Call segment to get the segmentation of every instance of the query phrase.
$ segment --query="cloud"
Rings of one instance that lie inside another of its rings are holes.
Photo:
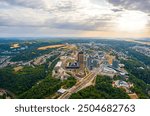
[[[110,9],[114,12],[119,12],[123,11],[123,9]]]
[[[16,33],[20,32],[21,33],[25,32],[31,34],[32,32],[35,34],[43,33],[48,34],[60,34],[57,32],[62,32],[70,34],[72,34],[76,32],[81,33],[79,32],[90,31],[106,31],[113,30],[114,27],[115,29],[115,24],[117,20],[117,17],[119,17],[126,11],[123,9],[130,9],[126,4],[130,5],[131,9],[138,9],[138,5],[137,4],[135,8],[128,3],[132,0],[126,0],[127,2],[127,3],[123,0],[69,0],[0,0],[0,34],[4,33],[6,31],[6,33],[11,33],[11,28],[13,33],[17,32]],[[142,5],[141,9],[146,12],[147,7],[146,8]],[[132,3],[135,4],[134,0]]]
[[[71,30],[67,30],[61,29],[61,31],[58,29],[53,29],[46,27],[13,27],[1,26],[0,31],[0,36],[3,37],[8,37],[6,36],[13,37],[35,37],[33,36],[38,37],[46,37],[53,36],[57,37],[58,35],[58,37],[71,36],[76,36],[74,35],[78,36],[78,34],[79,34],[83,31],[75,30],[77,31]]]
[[[73,4],[73,0],[1,0],[0,2],[6,3],[10,5],[21,7],[23,7],[35,9],[40,9],[45,10],[51,12],[60,10],[58,11],[67,11],[65,12],[75,10],[75,6]]]
[[[7,3],[11,5],[19,6],[33,8],[46,8],[47,7],[46,2],[46,0],[1,0],[0,2]]]
[[[90,30],[98,30],[98,27],[103,26],[101,28],[102,30],[105,25],[103,22],[99,23],[94,22],[96,23],[91,23],[87,21],[85,22],[79,22],[81,23],[77,22],[59,22],[53,23],[52,22],[51,27],[59,29],[63,29],[74,30],[85,30],[83,31]]]
[[[76,0],[76,2],[73,2],[73,0],[57,0],[53,1],[47,0],[20,0],[1,0],[0,2],[1,4],[5,4],[5,7],[6,7],[6,2],[8,7],[6,8],[1,9],[0,12],[0,26],[20,26],[26,27],[24,26],[33,27],[45,27],[62,29],[83,30],[92,30],[100,28],[103,29],[111,19],[111,16],[110,16],[101,12],[97,12],[101,6],[97,8],[93,7],[90,3],[90,2],[82,0]],[[48,7],[48,6],[52,6],[53,7]],[[48,3],[48,4],[45,3],[49,2]]]
[[[132,10],[142,11],[142,12],[146,13],[147,16],[150,17],[150,0],[108,0],[108,2],[112,4],[116,7],[123,9]],[[149,17],[148,23],[146,28],[149,28],[150,26],[150,19]],[[113,11],[115,12],[114,9]]]
[[[14,8],[13,9],[9,10],[11,9],[1,9],[0,12],[0,26],[42,26],[44,25],[46,20],[50,19],[50,15],[46,12],[44,12],[40,10],[33,10],[28,8],[24,9]]]
[[[139,10],[146,13],[150,13],[150,0],[109,0],[107,1],[115,6],[118,6],[125,9],[132,10]]]

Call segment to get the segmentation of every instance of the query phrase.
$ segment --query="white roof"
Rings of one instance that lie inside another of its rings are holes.
[[[128,87],[129,89],[129,84],[127,82],[119,80],[118,80],[114,82],[116,83],[115,84],[119,87]]]
[[[62,93],[62,94],[66,92],[66,90],[64,89],[60,89],[56,92],[61,93]]]
[[[108,67],[104,67],[104,71],[108,71],[109,72],[110,71],[115,73],[117,72],[113,69]]]
[[[56,65],[55,67],[61,67],[62,63],[60,60]]]

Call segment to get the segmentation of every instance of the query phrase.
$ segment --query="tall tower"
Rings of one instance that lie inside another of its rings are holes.
[[[80,67],[81,70],[85,69],[84,68],[84,53],[82,51],[78,53],[78,60]]]

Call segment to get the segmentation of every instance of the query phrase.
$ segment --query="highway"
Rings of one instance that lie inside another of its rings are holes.
[[[93,80],[97,75],[97,73],[98,72],[95,71],[91,72],[86,76],[80,80],[80,81],[75,84],[77,85],[75,85],[63,94],[57,99],[68,99],[72,94],[77,92],[84,88],[87,84]]]

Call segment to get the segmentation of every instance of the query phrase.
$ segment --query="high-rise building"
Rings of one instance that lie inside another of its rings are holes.
[[[98,62],[95,58],[93,61],[93,67],[97,68],[98,66]]]
[[[87,59],[87,62],[86,63],[89,70],[92,70],[93,69],[92,58],[90,55]]]
[[[112,63],[113,68],[117,68],[115,69],[119,68],[119,61],[117,60],[113,60],[113,65]]]
[[[82,51],[78,53],[78,60],[80,68],[81,69],[85,68],[84,67],[84,53]]]
[[[87,58],[87,62],[86,60],[87,67],[89,70],[93,70],[93,68],[97,68],[98,66],[98,60],[95,59],[97,58],[90,56],[88,57]]]

